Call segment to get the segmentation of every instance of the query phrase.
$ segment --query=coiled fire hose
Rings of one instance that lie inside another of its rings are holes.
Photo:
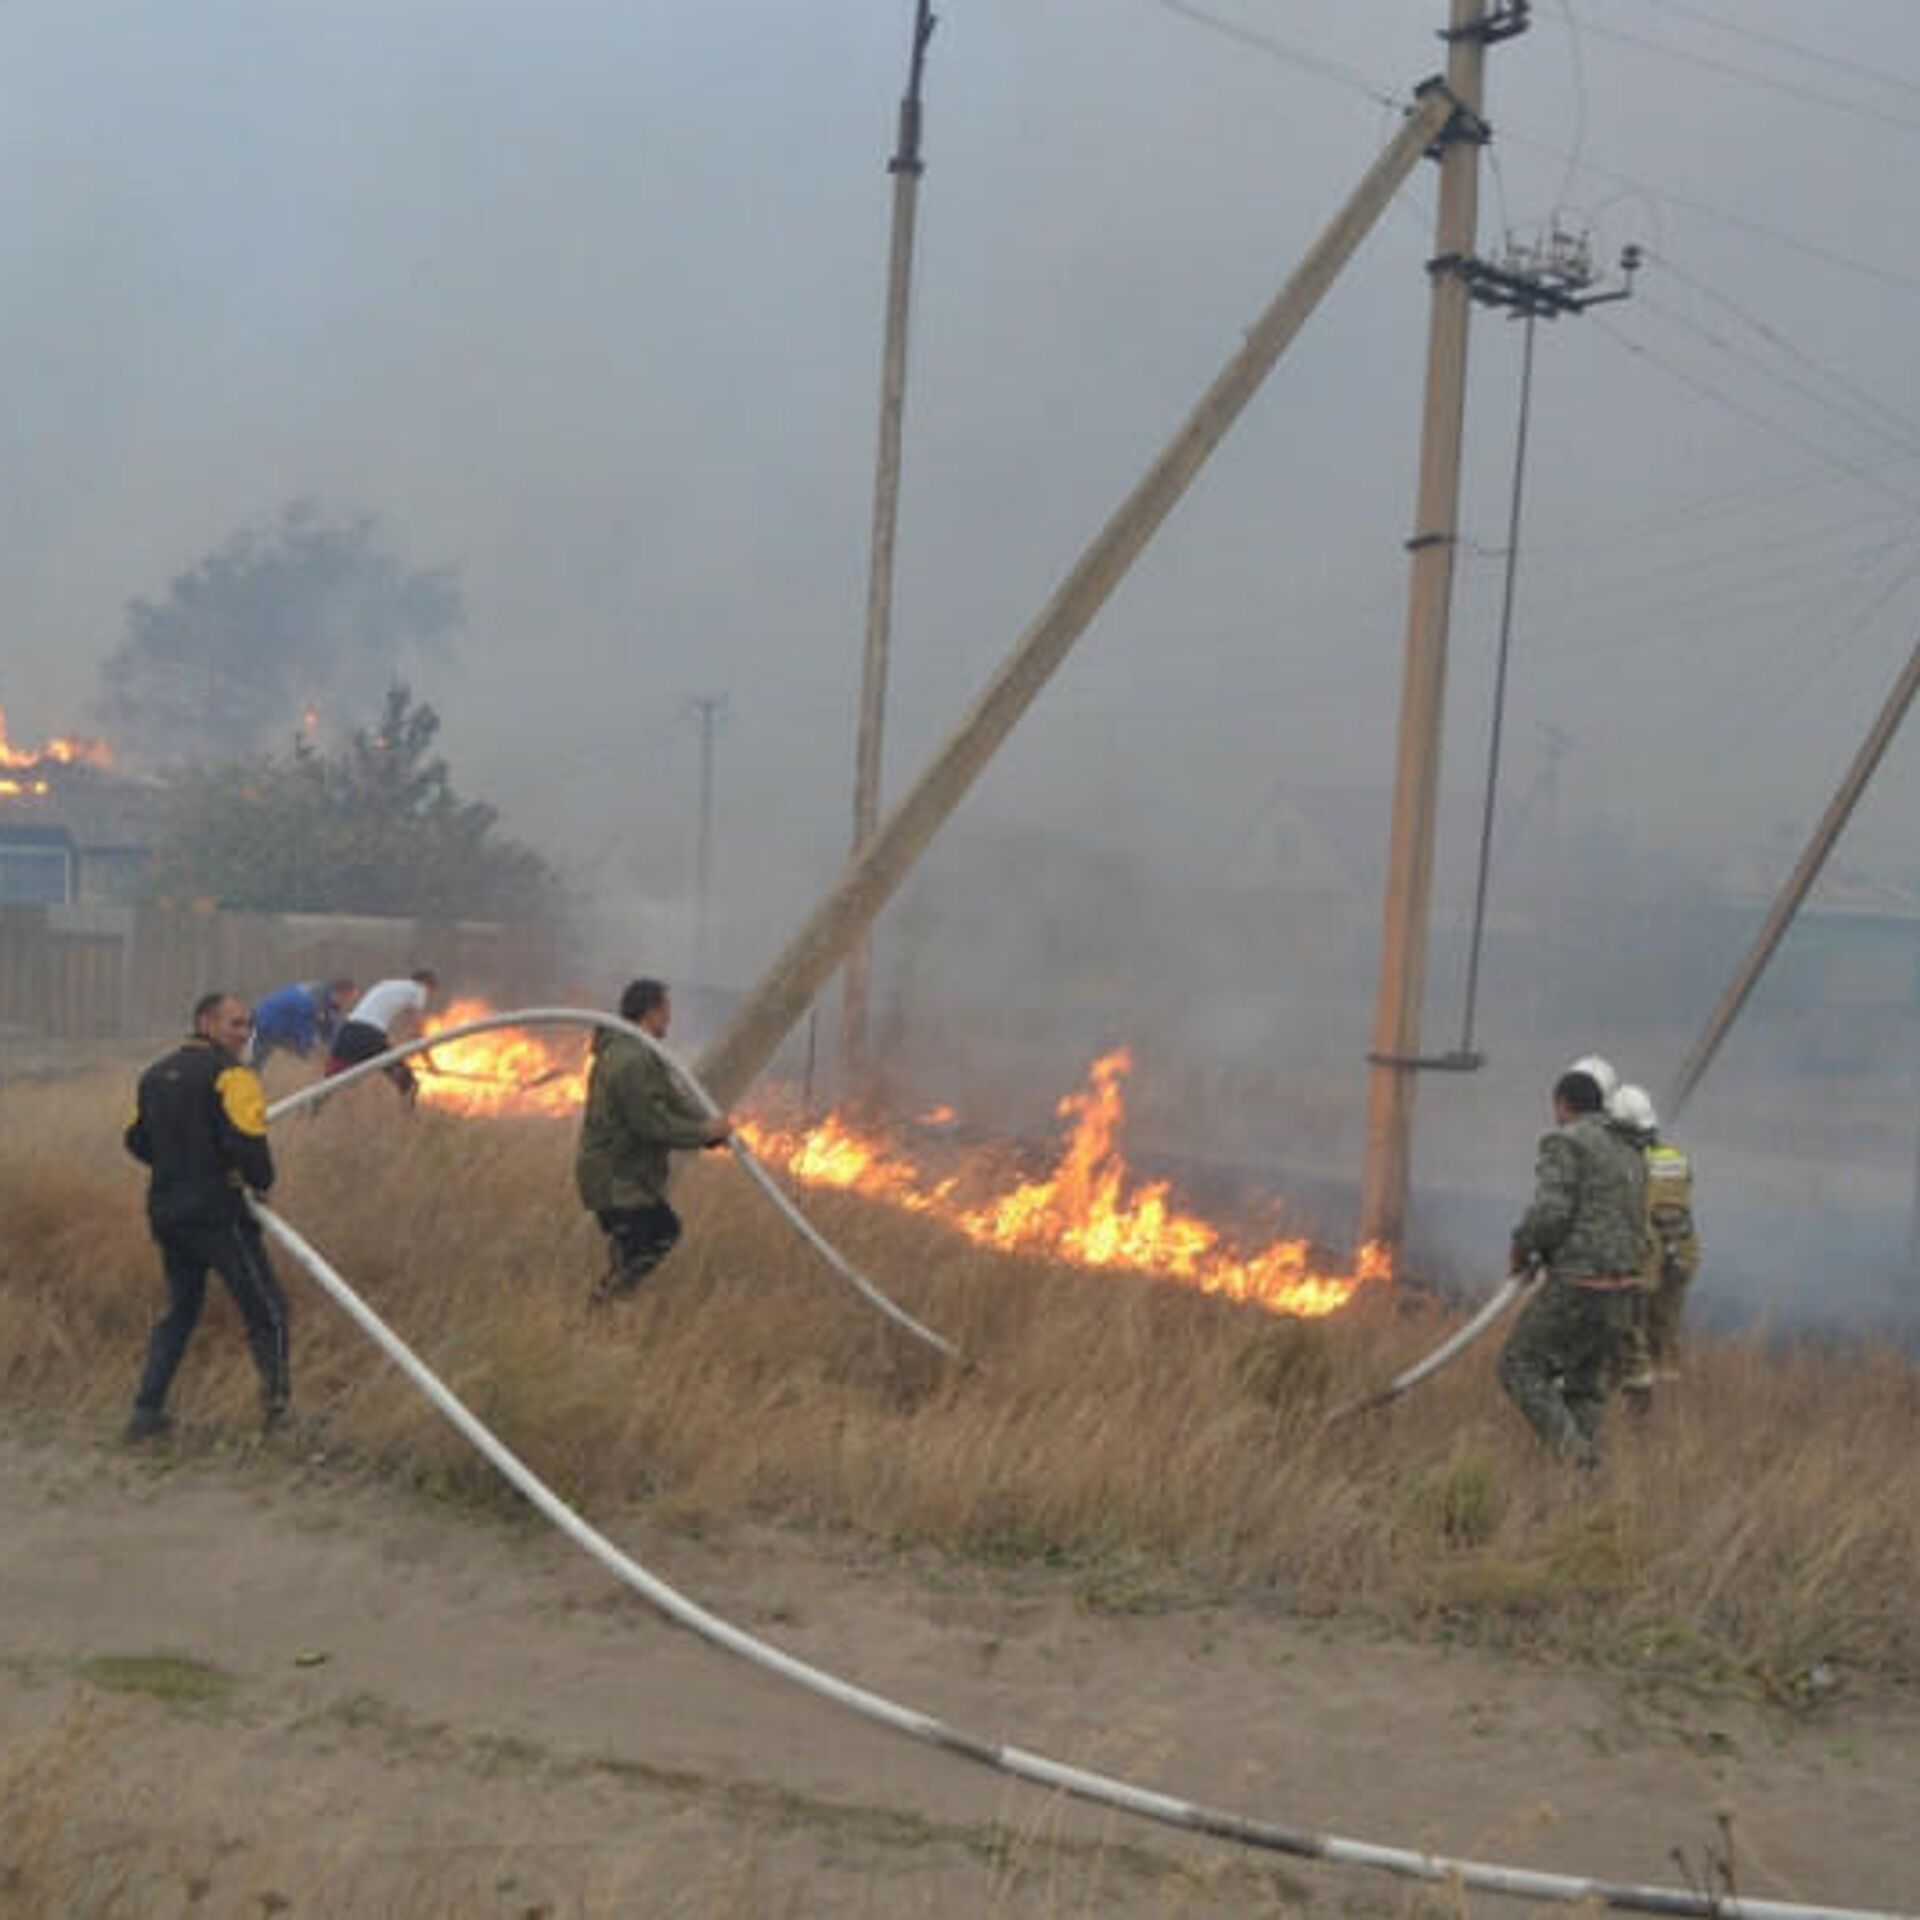
[[[653,1036],[618,1016],[588,1009],[531,1008],[483,1016],[404,1042],[272,1103],[267,1112],[269,1123],[297,1110],[318,1105],[334,1093],[393,1064],[473,1034],[511,1027],[582,1026],[623,1033],[643,1043],[664,1061],[712,1119],[723,1111],[693,1073]],[[945,1358],[966,1364],[959,1347],[906,1312],[863,1275],[812,1225],[747,1144],[736,1136],[726,1142],[738,1164],[763,1191],[780,1214],[825,1264],[881,1313]]]

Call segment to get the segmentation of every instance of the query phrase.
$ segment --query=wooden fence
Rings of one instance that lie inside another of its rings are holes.
[[[143,906],[78,917],[70,910],[42,907],[0,907],[0,1033],[59,1039],[160,1037],[184,1030],[194,1000],[221,987],[253,1000],[295,979],[351,977],[361,984],[431,965],[449,998],[480,997],[502,1006],[548,998],[557,973],[556,940],[551,929],[496,923],[416,921],[317,915],[275,915]]]
[[[100,1038],[124,1032],[124,945],[116,934],[50,928],[46,908],[0,908],[0,1031],[64,1038]]]

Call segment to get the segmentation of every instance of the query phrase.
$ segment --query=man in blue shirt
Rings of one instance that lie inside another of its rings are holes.
[[[245,1064],[259,1069],[274,1050],[288,1050],[304,1060],[317,1048],[330,1043],[355,990],[353,980],[341,978],[326,982],[312,981],[289,984],[262,998],[254,1008]]]

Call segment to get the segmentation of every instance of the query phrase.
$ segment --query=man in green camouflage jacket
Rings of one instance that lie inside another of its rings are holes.
[[[730,1136],[731,1117],[709,1115],[675,1076],[662,1052],[638,1037],[618,1032],[597,1032],[575,1168],[576,1182],[583,1204],[594,1213],[609,1242],[609,1269],[591,1296],[597,1305],[633,1292],[642,1278],[670,1252],[680,1237],[681,1222],[666,1198],[670,1151],[721,1145]],[[657,1041],[664,1041],[672,1012],[667,988],[656,979],[631,981],[620,999],[619,1014]]]
[[[1502,1386],[1544,1441],[1570,1461],[1589,1467],[1597,1461],[1599,1417],[1613,1366],[1627,1332],[1645,1259],[1645,1170],[1640,1154],[1607,1125],[1601,1089],[1590,1073],[1569,1071],[1553,1087],[1555,1130],[1543,1136],[1537,1152],[1535,1200],[1513,1233],[1511,1271],[1545,1268],[1545,1278],[1518,1318],[1499,1361]]]

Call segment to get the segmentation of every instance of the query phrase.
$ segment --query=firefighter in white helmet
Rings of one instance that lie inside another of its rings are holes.
[[[1650,1097],[1641,1086],[1620,1086],[1609,1105],[1613,1125],[1640,1148],[1646,1169],[1647,1256],[1641,1277],[1641,1294],[1623,1358],[1621,1386],[1630,1403],[1645,1408],[1657,1381],[1678,1379],[1679,1329],[1685,1293],[1699,1267],[1700,1247],[1692,1206],[1692,1168],[1687,1154],[1659,1137],[1658,1116]]]
[[[1566,1071],[1574,1073],[1583,1073],[1592,1078],[1600,1090],[1605,1107],[1610,1113],[1613,1101],[1620,1088],[1620,1078],[1615,1068],[1609,1060],[1597,1053],[1575,1060]]]

